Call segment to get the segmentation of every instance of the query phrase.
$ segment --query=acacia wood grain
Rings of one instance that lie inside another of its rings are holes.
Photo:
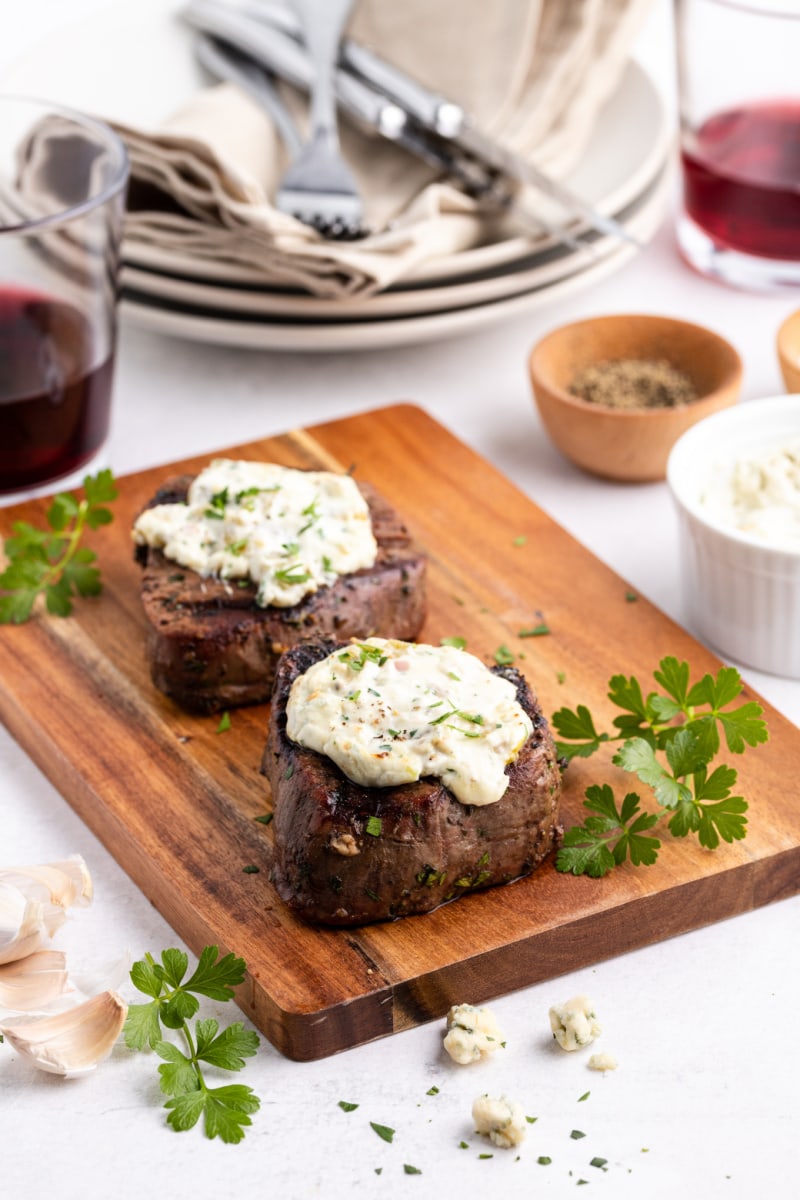
[[[302,923],[279,901],[269,881],[273,831],[253,819],[272,803],[259,767],[266,732],[267,707],[234,711],[230,731],[217,734],[218,717],[189,717],[152,687],[144,654],[145,626],[129,531],[136,513],[166,477],[205,466],[206,456],[122,478],[115,523],[91,537],[102,561],[105,590],[99,599],[80,602],[67,620],[39,615],[25,626],[0,628],[0,716],[19,742],[195,952],[211,942],[245,957],[249,974],[237,997],[242,1007],[282,1053],[299,1060],[314,1059],[440,1016],[455,1002],[474,1003],[791,895],[800,890],[800,805],[793,794],[800,743],[797,729],[766,704],[771,742],[739,760],[741,789],[751,803],[748,839],[710,854],[690,841],[665,842],[658,863],[650,869],[620,869],[602,881],[559,875],[549,862],[529,879],[461,899],[428,915],[356,930],[317,929]],[[600,720],[612,717],[606,682],[617,671],[647,676],[665,653],[689,659],[694,676],[719,669],[719,660],[644,598],[630,604],[627,585],[487,463],[416,407],[403,404],[235,448],[224,453],[306,467],[355,467],[356,477],[371,481],[402,514],[430,557],[430,610],[422,638],[464,635],[472,652],[487,660],[505,643],[538,692],[545,712],[586,702]],[[578,818],[585,786],[606,778],[629,790],[630,779],[610,766],[610,753],[569,766],[562,809],[567,824]],[[0,533],[18,519],[43,522],[46,500],[0,511]],[[550,636],[520,639],[518,632],[543,618],[551,629]]]

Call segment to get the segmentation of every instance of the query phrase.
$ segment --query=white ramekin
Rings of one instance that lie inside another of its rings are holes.
[[[800,395],[787,395],[747,402],[704,419],[681,436],[672,449],[667,466],[667,480],[678,510],[682,580],[686,623],[695,634],[730,659],[776,675],[800,678],[800,550],[779,549],[752,535],[725,526],[704,507],[701,498],[715,472],[785,441],[800,441]]]

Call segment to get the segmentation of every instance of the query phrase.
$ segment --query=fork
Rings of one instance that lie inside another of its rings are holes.
[[[358,238],[367,232],[363,224],[363,208],[355,177],[342,157],[339,142],[334,89],[334,74],[341,36],[354,0],[293,0],[293,6],[302,23],[305,43],[314,68],[310,113],[311,132],[309,138],[290,164],[281,181],[275,199],[276,206],[316,229],[323,237],[342,240]]]

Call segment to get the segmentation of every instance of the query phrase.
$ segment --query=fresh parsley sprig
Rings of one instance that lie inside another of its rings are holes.
[[[567,759],[592,756],[606,742],[623,742],[611,761],[649,786],[660,811],[654,814],[642,810],[639,794],[628,792],[619,807],[609,784],[587,788],[584,806],[590,813],[583,825],[568,829],[555,864],[560,871],[600,877],[629,857],[634,866],[654,864],[662,842],[647,833],[662,817],[668,817],[668,829],[675,838],[696,834],[701,845],[714,850],[722,840],[729,843],[745,838],[747,801],[733,793],[738,771],[723,763],[708,772],[723,742],[736,755],[769,739],[761,705],[751,701],[731,708],[744,687],[736,669],[723,666],[715,677],[708,674],[691,686],[689,664],[670,656],[661,660],[653,677],[662,690],[644,694],[637,678],[617,674],[610,679],[608,697],[622,712],[612,722],[616,733],[598,732],[591,713],[584,705],[557,710],[552,719],[557,734],[568,741],[556,741],[558,753]]]
[[[205,1080],[203,1064],[235,1073],[245,1067],[244,1059],[256,1054],[260,1038],[237,1021],[221,1031],[215,1019],[197,1020],[192,1033],[188,1021],[199,1012],[198,994],[220,1002],[233,998],[233,988],[244,980],[245,962],[231,954],[220,957],[216,945],[204,948],[193,975],[184,982],[188,966],[188,955],[177,949],[163,950],[160,964],[149,954],[133,965],[129,976],[139,991],[152,998],[148,1003],[130,1005],[124,1029],[125,1044],[138,1051],[151,1047],[163,1061],[159,1068],[161,1090],[166,1096],[167,1121],[176,1132],[191,1129],[203,1114],[206,1136],[232,1143],[241,1141],[251,1121],[250,1114],[260,1109],[260,1100],[246,1084],[210,1088]],[[188,1054],[163,1037],[162,1026],[183,1033]]]
[[[98,556],[80,543],[86,528],[94,530],[111,522],[114,514],[105,506],[118,496],[111,470],[105,470],[84,479],[84,498],[78,501],[72,493],[61,493],[55,496],[47,513],[48,530],[41,530],[24,521],[14,522],[13,536],[5,540],[4,549],[8,564],[0,576],[0,623],[23,623],[30,618],[37,597],[43,593],[48,612],[65,617],[72,611],[72,595],[89,596],[99,594],[102,589],[99,569],[92,565]]]

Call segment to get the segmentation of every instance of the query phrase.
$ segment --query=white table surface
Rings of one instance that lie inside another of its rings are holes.
[[[263,1098],[246,1141],[235,1147],[205,1140],[199,1129],[178,1136],[164,1125],[153,1059],[118,1048],[94,1075],[73,1082],[34,1072],[7,1046],[0,1047],[0,1198],[79,1200],[267,1195],[283,1200],[307,1197],[454,1197],[492,1190],[510,1197],[570,1196],[582,1177],[600,1195],[658,1200],[676,1195],[737,1198],[796,1196],[797,1067],[798,925],[798,897],[522,991],[492,1004],[509,1042],[496,1062],[458,1069],[443,1056],[439,1022],[312,1064],[292,1064],[265,1042],[242,1076]],[[550,310],[459,339],[403,350],[312,356],[235,351],[122,329],[111,457],[119,473],[409,398],[419,403],[513,479],[527,494],[666,612],[681,621],[675,522],[665,484],[625,487],[590,479],[563,461],[546,439],[530,402],[525,363],[529,347],[547,329],[577,317],[619,311],[656,312],[697,319],[731,338],[745,359],[745,399],[781,393],[774,333],[799,297],[758,297],[730,291],[695,276],[679,261],[669,220],[652,245],[616,276]],[[0,730],[0,863],[43,862],[80,851],[90,865],[97,893],[93,907],[73,913],[56,940],[76,971],[180,943],[173,931],[9,736]],[[604,1077],[587,1070],[585,1056],[564,1054],[552,1046],[546,1010],[578,991],[592,995],[605,1030],[599,1046],[617,1055],[620,1069]],[[104,6],[96,0],[31,0],[4,23],[0,71],[35,46],[38,38]],[[538,1118],[519,1153],[496,1150],[471,1133],[471,1100],[483,1092],[507,1092]],[[672,92],[670,5],[658,0],[636,49],[668,97]],[[800,684],[744,670],[745,677],[795,722],[800,714]],[[375,1137],[370,1120],[396,1128],[392,1146]],[[588,1165],[593,1155],[608,1159],[607,1173]],[[345,1115],[338,1100],[358,1102],[358,1110]],[[403,1174],[404,1162],[420,1167],[421,1177]],[[220,1010],[225,1021],[240,1016],[230,1004]]]

